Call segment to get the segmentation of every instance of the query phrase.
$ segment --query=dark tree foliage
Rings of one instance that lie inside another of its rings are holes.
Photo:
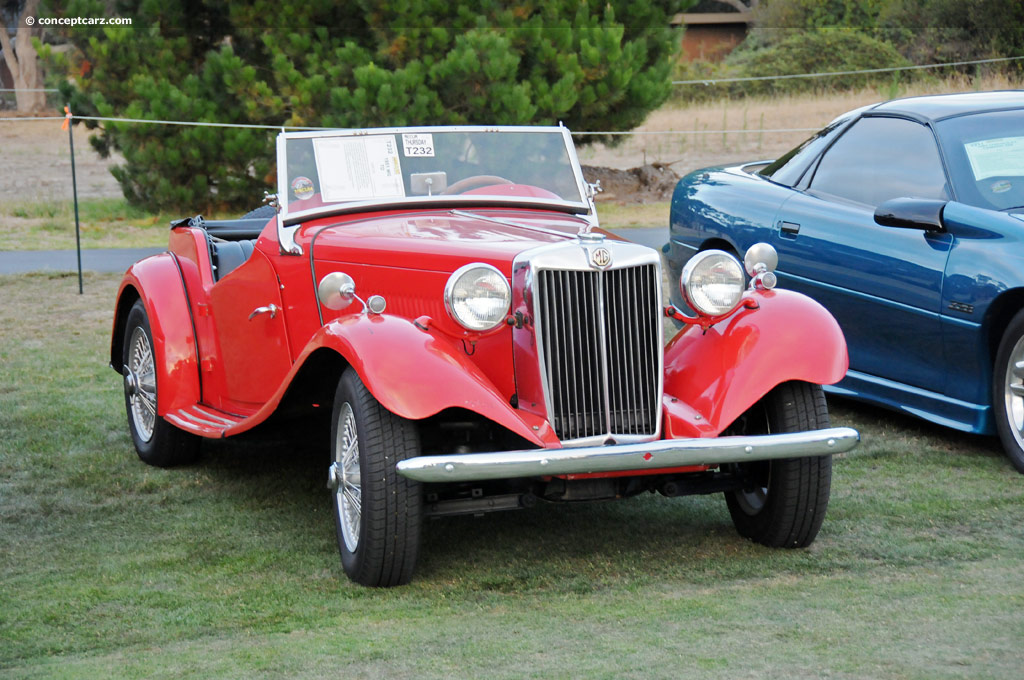
[[[468,1],[412,0],[396,3],[367,0],[261,0],[245,5],[224,0],[123,0],[116,3],[117,14],[134,19],[132,28],[72,29],[66,35],[78,51],[72,56],[52,57],[72,79],[63,87],[77,115],[292,126],[363,127],[431,124],[564,124],[572,129],[617,131],[633,128],[669,96],[672,61],[680,36],[670,28],[670,18],[692,0],[572,0]],[[92,142],[102,154],[117,149],[126,159],[114,172],[130,202],[160,209],[194,206],[247,209],[271,182],[274,133],[266,130],[104,123]],[[104,0],[70,0],[60,13],[71,16],[104,16]]]
[[[916,63],[931,63],[999,57],[1024,56],[1024,3],[1019,0],[762,0],[758,5],[757,24],[774,43],[809,29],[834,29],[853,30],[890,43],[905,57]]]

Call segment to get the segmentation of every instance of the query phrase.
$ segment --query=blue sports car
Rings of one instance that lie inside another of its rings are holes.
[[[696,252],[713,248],[741,254],[756,242],[769,242],[779,251],[778,285],[805,293],[825,305],[838,320],[848,340],[850,372],[831,392],[876,403],[963,431],[999,435],[1012,465],[1024,473],[1024,90],[904,98],[858,109],[844,115],[776,161],[694,171],[679,182],[672,199],[669,243],[663,248],[674,277]],[[672,303],[681,308],[684,303],[676,290]]]

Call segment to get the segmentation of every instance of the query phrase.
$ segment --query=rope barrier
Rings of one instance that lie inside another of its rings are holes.
[[[599,135],[618,136],[634,136],[669,134],[678,135],[701,134],[751,134],[774,133],[798,133],[815,132],[821,128],[746,128],[748,129],[688,130],[654,130],[632,131],[584,131],[572,132],[572,136],[595,136]],[[99,122],[131,123],[230,128],[240,128],[278,130],[334,130],[339,128],[317,127],[279,126],[244,124],[218,123],[194,121],[174,121],[84,116],[75,115],[74,120],[89,120]],[[65,116],[41,116],[39,117],[26,117],[0,118],[0,122],[49,121],[65,120]]]
[[[844,75],[853,75],[914,70],[990,63],[1014,61],[1024,59],[1024,55],[1015,57],[997,58],[977,60],[883,68],[854,70],[765,76],[672,81],[672,85],[686,85],[699,84],[708,85],[722,83],[748,82],[802,78],[814,78]]]
[[[630,131],[593,131],[571,132],[572,136],[599,135],[645,135],[668,134],[747,134],[815,132],[822,128],[783,128],[765,129],[757,128],[718,130],[672,130]]]
[[[1024,56],[997,58],[893,67],[867,69],[764,76],[686,80],[671,81],[671,85],[685,85],[700,84],[707,85],[724,83],[749,82],[803,78],[815,78],[844,75],[854,75],[904,71],[970,65],[1007,62],[1011,61],[1024,60]],[[34,89],[0,88],[0,92],[16,92],[20,91],[37,92],[58,92],[58,89],[48,88]],[[293,129],[314,130],[327,128],[306,127]],[[276,130],[279,126],[242,126],[235,127],[269,127]],[[209,124],[216,126],[228,126],[220,124]],[[170,124],[188,124],[180,122]]]

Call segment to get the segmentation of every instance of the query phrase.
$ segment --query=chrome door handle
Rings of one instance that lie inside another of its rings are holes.
[[[271,318],[275,318],[278,311],[280,311],[280,308],[274,304],[269,304],[271,305],[259,307],[253,310],[248,319],[250,321],[259,314],[269,313]]]

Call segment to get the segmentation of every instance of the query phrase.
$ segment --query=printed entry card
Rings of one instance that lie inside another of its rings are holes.
[[[976,181],[998,176],[1019,176],[1024,175],[1024,137],[1006,137],[968,143],[964,145]]]
[[[405,192],[397,143],[394,135],[378,135],[372,136],[318,138],[313,140],[323,202],[336,202],[405,197]]]

